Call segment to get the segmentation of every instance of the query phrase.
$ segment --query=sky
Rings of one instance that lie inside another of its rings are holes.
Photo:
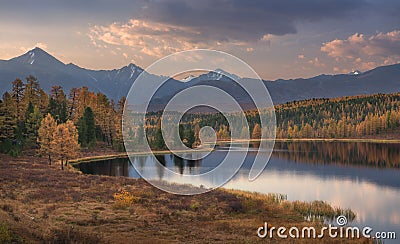
[[[180,51],[201,48],[219,50],[232,54],[246,62],[264,79],[268,79],[310,77],[321,74],[347,73],[356,70],[366,71],[377,66],[400,63],[400,1],[394,0],[256,0],[204,0],[200,1],[166,0],[82,0],[59,1],[55,0],[0,0],[0,59],[6,60],[19,55],[37,46],[45,50],[65,63],[73,63],[84,68],[95,69],[114,69],[133,63],[144,68],[162,57]]]

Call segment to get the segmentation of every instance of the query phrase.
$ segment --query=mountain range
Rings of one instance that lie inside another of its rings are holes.
[[[41,87],[48,92],[53,85],[61,85],[66,92],[75,87],[87,86],[90,90],[102,92],[110,98],[117,100],[123,96],[126,96],[135,79],[145,70],[134,64],[130,64],[119,69],[107,70],[92,70],[83,68],[71,63],[65,64],[40,48],[35,48],[22,55],[8,60],[0,60],[0,93],[11,90],[11,84],[17,77],[23,79],[29,75],[37,77]],[[290,101],[317,98],[328,98],[355,95],[381,93],[389,93],[400,92],[400,64],[382,66],[362,73],[358,71],[347,74],[327,75],[321,75],[310,78],[302,78],[285,80],[281,79],[273,81],[263,80],[270,93],[274,104],[282,104]],[[188,87],[204,84],[219,87],[233,96],[242,104],[252,103],[250,97],[221,70],[217,70],[195,77],[189,77],[183,81],[170,79],[158,90],[155,96],[157,103],[163,104],[177,92]]]

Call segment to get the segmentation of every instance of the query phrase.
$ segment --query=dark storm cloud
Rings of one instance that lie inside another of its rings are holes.
[[[223,41],[227,38],[246,41],[253,41],[262,38],[264,34],[283,35],[297,32],[296,23],[318,21],[326,19],[351,18],[356,11],[366,7],[369,4],[364,0],[326,0],[322,1],[318,0],[274,0],[270,1],[262,0],[255,1],[223,0],[187,1],[179,0],[161,0],[145,2],[146,8],[139,12],[140,18],[175,25],[189,27],[199,30],[202,34],[201,38],[208,38]]]
[[[390,0],[385,1],[371,0],[251,0],[128,0],[88,0],[84,1],[80,0],[61,1],[49,0],[28,1],[24,0],[2,1],[0,14],[10,17],[10,21],[16,21],[15,17],[25,20],[29,23],[36,22],[40,23],[57,22],[71,22],[83,20],[88,23],[101,24],[109,24],[113,22],[126,22],[131,19],[138,19],[192,28],[200,32],[202,40],[197,40],[200,42],[206,39],[221,41],[232,39],[242,41],[252,41],[260,39],[264,34],[283,35],[297,32],[297,24],[307,22],[315,22],[327,19],[350,20],[371,15],[387,18],[391,16],[399,16],[400,6],[400,1]]]

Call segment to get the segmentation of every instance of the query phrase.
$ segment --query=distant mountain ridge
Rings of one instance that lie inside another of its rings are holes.
[[[143,70],[134,64],[130,64],[119,69],[107,70],[93,70],[82,68],[72,63],[68,64],[63,63],[40,48],[35,48],[20,56],[7,60],[0,61],[0,92],[3,93],[7,90],[11,90],[11,82],[16,78],[25,79],[28,75],[32,75],[38,78],[41,86],[45,91],[50,91],[52,85],[61,85],[67,93],[72,88],[86,86],[91,90],[101,92],[114,99],[119,98],[126,95],[130,88],[133,82]]]
[[[23,79],[29,75],[37,77],[43,90],[50,91],[52,85],[61,85],[67,93],[73,87],[87,86],[91,90],[101,92],[116,100],[123,96],[126,96],[135,79],[143,72],[142,68],[134,64],[130,64],[119,69],[107,70],[93,70],[82,68],[74,64],[65,64],[43,50],[39,48],[35,48],[20,56],[7,60],[0,60],[0,90],[1,94],[11,89],[11,82],[17,77]],[[400,92],[400,64],[383,66],[364,72],[353,72],[349,74],[327,75],[321,75],[306,79],[302,78],[285,80],[281,79],[273,81],[263,81],[268,89],[275,104],[279,104],[291,101],[315,98],[328,98],[355,95],[381,93],[389,93]],[[220,69],[212,72],[188,79],[182,82],[170,78],[157,92],[155,98],[159,104],[167,102],[175,93],[188,87],[203,84],[211,85],[223,89],[233,96],[242,104],[252,103],[250,97]],[[231,77],[237,78],[233,73]],[[251,79],[242,78],[246,81]]]

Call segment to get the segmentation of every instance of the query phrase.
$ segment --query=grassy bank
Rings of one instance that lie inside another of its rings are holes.
[[[70,167],[63,171],[56,165],[49,166],[46,160],[34,157],[27,157],[12,158],[6,155],[1,155],[0,168],[0,238],[6,238],[12,242],[41,243],[45,242],[50,243],[105,243],[206,242],[245,242],[250,243],[262,241],[256,235],[257,228],[266,221],[273,226],[322,226],[320,221],[308,222],[303,218],[309,214],[308,210],[313,209],[315,215],[330,216],[337,210],[322,202],[307,203],[299,202],[289,202],[275,194],[266,195],[219,189],[208,193],[195,196],[179,196],[163,192],[153,187],[143,180],[137,179],[80,174]],[[318,240],[309,239],[297,241],[303,243],[318,242]],[[334,242],[339,240],[326,239],[325,242]],[[275,237],[273,241],[286,242]],[[357,244],[362,240],[352,240]]]

